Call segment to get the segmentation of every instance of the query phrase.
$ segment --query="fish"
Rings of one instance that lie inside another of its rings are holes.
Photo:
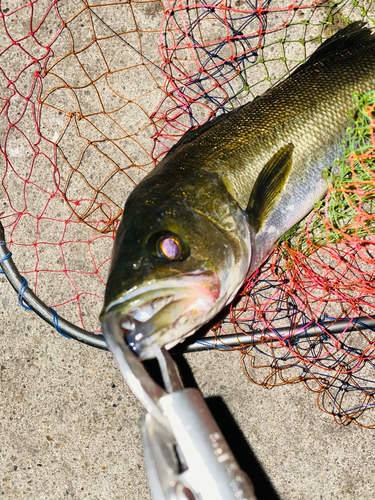
[[[125,342],[141,360],[153,358],[160,347],[171,348],[211,320],[232,301],[247,278],[253,274],[271,253],[278,239],[313,209],[315,202],[322,198],[327,190],[325,171],[341,153],[344,135],[349,123],[349,116],[354,104],[353,93],[364,93],[375,89],[375,35],[363,22],[355,22],[340,30],[318,47],[316,51],[284,80],[251,102],[187,132],[151,172],[138,185],[128,197],[115,239],[101,320],[108,314],[115,314]]]

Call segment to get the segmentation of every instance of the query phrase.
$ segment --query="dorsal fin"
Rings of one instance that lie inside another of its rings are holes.
[[[278,151],[267,163],[263,168],[258,177],[254,185],[246,211],[251,225],[256,233],[260,230],[263,224],[275,206],[279,198],[291,170],[293,162],[292,157],[294,146],[291,142]]]
[[[338,31],[331,37],[325,40],[315,51],[306,62],[293,71],[293,75],[297,74],[317,62],[335,54],[352,49],[355,46],[368,43],[375,43],[375,34],[368,28],[364,22],[356,21]],[[269,89],[263,94],[252,101],[241,106],[228,113],[224,113],[196,128],[189,129],[173,147],[169,151],[167,155],[174,152],[178,148],[191,142],[199,136],[227,119],[231,116],[239,111],[245,106],[251,106],[257,98],[260,101],[274,90],[275,87],[282,86],[286,80],[282,80],[279,84],[274,87]]]
[[[360,21],[356,21],[338,31],[332,36],[326,40],[315,51],[305,63],[297,68],[294,72],[294,74],[305,68],[314,64],[319,61],[324,59],[329,56],[352,49],[355,46],[368,43],[369,42],[375,42],[375,37],[373,32],[366,25],[366,23]]]

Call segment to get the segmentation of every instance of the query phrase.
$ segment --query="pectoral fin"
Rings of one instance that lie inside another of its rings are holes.
[[[260,173],[254,185],[246,211],[248,215],[250,224],[257,233],[260,230],[265,220],[267,219],[277,203],[281,194],[283,188],[287,180],[292,167],[293,160],[292,156],[294,147],[292,142],[282,148],[269,160]]]

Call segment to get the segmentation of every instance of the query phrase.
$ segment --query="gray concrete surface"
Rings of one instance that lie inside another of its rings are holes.
[[[9,500],[115,499],[150,500],[143,462],[139,424],[142,408],[124,385],[111,355],[63,338],[31,312],[20,308],[14,291],[0,274],[0,497]],[[243,374],[238,353],[207,352],[184,355],[204,396],[209,397],[211,406],[242,466],[255,481],[259,500],[369,500],[373,498],[375,479],[373,432],[353,426],[341,427],[316,407],[316,396],[301,385],[287,386],[266,390],[251,384]],[[58,139],[68,112],[78,111],[71,92],[63,90],[45,98],[47,103],[56,106],[57,110],[45,109],[42,122],[43,135],[57,143],[73,166],[86,140],[101,140],[100,133],[85,121],[76,121],[85,140],[78,138],[72,121],[63,138]],[[91,123],[110,136],[130,157],[118,156],[118,150],[107,145],[103,151],[115,161],[142,163],[142,151],[135,148],[131,140],[117,139],[125,127],[130,133],[139,130],[138,139],[146,150],[152,146],[147,121],[138,108],[129,106],[128,114],[114,113],[116,124],[114,129],[101,117]],[[63,248],[67,267],[87,272],[92,271],[92,261],[88,256],[88,247],[78,242],[91,238],[92,231],[81,224],[69,223],[66,238],[74,243]],[[104,105],[113,110],[127,98],[134,98],[134,89],[144,93],[152,81],[136,72],[128,72],[122,79],[121,72],[110,83],[121,98],[99,86]],[[72,288],[65,276],[41,274],[38,279],[38,294],[51,305],[71,297]],[[136,3],[134,7],[140,28],[155,30],[156,39],[144,34],[143,43],[151,58],[156,58],[160,10]],[[108,171],[109,164],[92,148],[80,168],[96,188]],[[119,69],[125,62],[137,63],[137,55],[114,40],[104,48],[112,70]],[[8,145],[13,163],[21,174],[27,173],[28,146],[17,136],[10,136]],[[110,208],[115,211],[117,202],[121,207],[132,185],[121,172],[107,188],[114,201]],[[72,85],[85,86],[87,81],[70,59],[60,63],[55,72]],[[90,329],[98,328],[97,316],[101,303],[88,295],[82,297],[85,326]],[[39,264],[58,270],[62,268],[62,255],[51,246],[39,245]],[[103,295],[103,286],[96,276],[70,274],[78,289]],[[24,270],[36,269],[34,248],[13,246],[14,260]],[[80,50],[89,35],[87,19],[83,15],[70,24],[76,50]],[[99,109],[93,86],[77,90],[82,114],[94,112]],[[31,243],[36,233],[35,221],[25,217],[12,236],[19,243]],[[62,228],[43,219],[38,232],[39,241],[60,241]],[[100,59],[94,50],[82,54],[82,63],[93,79],[102,71]],[[98,263],[103,262],[110,254],[111,240],[103,238],[90,247]],[[49,165],[41,165],[34,171],[32,180],[46,189],[52,190]],[[287,57],[292,65],[303,56],[302,44],[298,44],[299,31],[288,35],[298,41],[287,46]],[[70,209],[53,199],[45,215],[63,220],[69,217]],[[26,191],[29,210],[33,215],[40,213],[45,201],[38,192]],[[75,173],[68,191],[70,197],[90,195],[90,191]],[[13,200],[22,200],[22,184],[10,176],[4,180]],[[13,34],[20,35],[29,28],[24,9],[10,26]],[[160,91],[156,89],[142,98],[142,105],[151,113],[160,99]],[[77,1],[62,0],[60,13],[66,20],[77,10]],[[54,46],[56,60],[69,49],[70,40],[64,34]],[[280,61],[269,61],[270,78],[279,78],[285,71],[285,64]],[[24,62],[20,53],[15,52],[1,64],[9,70]],[[61,314],[78,323],[79,318],[76,310],[68,304],[57,308]],[[360,17],[360,8],[352,9],[350,2],[345,2],[343,13],[353,19]],[[67,179],[70,170],[59,157],[58,164],[63,184]],[[121,28],[121,18],[114,9],[109,19],[116,30]],[[276,43],[265,50],[268,59],[280,57]],[[44,92],[56,85],[56,78],[51,74],[44,80]],[[253,88],[254,93],[262,92],[270,83],[263,81]],[[7,215],[11,211],[2,190],[0,200]],[[296,12],[295,20],[308,19],[308,10]],[[52,17],[48,21],[47,37],[57,26]],[[24,127],[32,131],[32,118],[25,117]],[[15,117],[21,108],[18,102],[10,111]],[[320,10],[312,21],[318,23],[324,16]],[[316,36],[319,27],[311,25],[310,36]],[[138,182],[140,172],[130,168],[130,172]],[[280,35],[272,32],[267,40],[271,43]],[[102,35],[106,29],[97,21],[96,28]],[[285,6],[286,2],[273,2],[272,7]],[[104,280],[108,266],[102,266],[101,275]],[[312,51],[317,43],[312,41],[307,50]],[[129,35],[128,41],[136,45],[137,40]],[[35,282],[31,273],[28,278],[31,285]],[[155,73],[156,80],[162,83],[163,79]],[[1,96],[6,92],[2,81]],[[11,7],[3,1],[2,9]],[[259,72],[254,81],[264,77]],[[20,201],[15,209],[22,210]]]
[[[1,277],[0,328],[1,356],[0,431],[1,435],[0,452],[1,498],[12,500],[113,499],[150,500],[142,455],[142,447],[138,422],[143,409],[125,386],[110,354],[87,347],[61,337],[32,313],[21,309],[10,286]],[[216,396],[223,399],[243,435],[233,434],[233,429],[222,428],[232,436],[231,448],[240,455],[242,464],[248,461],[253,464],[248,471],[261,489],[267,486],[253,462],[250,451],[244,448],[244,441],[248,442],[280,498],[286,500],[371,500],[375,486],[373,432],[352,426],[341,427],[317,409],[315,395],[306,391],[301,385],[289,386],[266,390],[250,384],[243,375],[237,353],[206,352],[185,355],[200,389],[206,397]],[[223,420],[223,407],[214,406],[214,414],[219,421]],[[261,494],[258,499],[278,498]]]

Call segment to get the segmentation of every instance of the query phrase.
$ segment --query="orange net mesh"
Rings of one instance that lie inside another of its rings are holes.
[[[336,29],[350,20],[371,20],[373,3],[352,1],[229,0],[203,4],[178,1],[80,2],[15,0],[1,3],[2,42],[0,55],[1,143],[1,178],[3,222],[16,265],[37,295],[62,316],[87,330],[99,332],[98,314],[101,309],[113,240],[127,195],[186,130],[246,102],[265,91],[301,63]],[[366,125],[368,132],[359,155],[348,157],[346,165],[363,164],[360,182],[354,173],[346,178],[345,188],[332,182],[326,200],[355,193],[355,202],[338,227],[333,211],[321,207],[286,241],[279,245],[272,257],[252,279],[230,310],[230,315],[216,327],[216,333],[244,332],[307,324],[330,317],[349,318],[372,313],[373,242],[371,204],[372,168],[366,161],[372,158],[372,109],[368,108]],[[332,334],[319,330],[316,337],[296,342],[285,340],[242,350],[243,365],[250,379],[266,387],[299,381],[318,394],[319,406],[342,423],[350,421],[371,427],[373,399],[373,331]]]

